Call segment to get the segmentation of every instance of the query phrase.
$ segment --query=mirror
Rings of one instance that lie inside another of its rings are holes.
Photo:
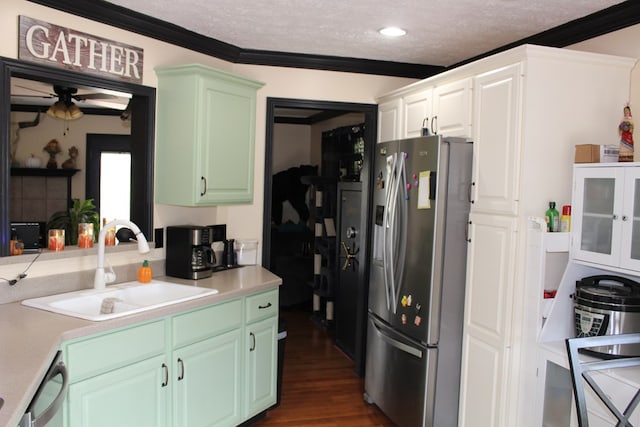
[[[108,93],[112,91],[131,95],[129,104],[131,149],[131,220],[138,225],[148,239],[152,240],[153,222],[153,173],[155,114],[155,88],[105,79],[98,77],[0,57],[0,79],[2,86],[0,93],[0,120],[5,125],[0,127],[0,174],[3,178],[0,183],[0,256],[9,256],[10,224],[11,219],[10,208],[11,137],[11,79],[23,79],[45,84],[51,87],[91,88],[98,93]],[[33,111],[46,111],[47,107],[35,106]],[[50,99],[51,103],[55,103],[55,99]],[[60,156],[60,161],[67,157]],[[68,122],[73,127],[73,121]]]

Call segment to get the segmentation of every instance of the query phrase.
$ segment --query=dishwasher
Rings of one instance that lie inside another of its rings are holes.
[[[68,376],[66,368],[62,360],[62,352],[58,351],[42,382],[38,388],[34,397],[27,409],[20,422],[19,427],[24,427],[63,426],[62,413],[60,410],[65,399],[68,387]]]

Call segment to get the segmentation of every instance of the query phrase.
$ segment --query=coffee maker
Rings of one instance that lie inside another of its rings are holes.
[[[188,279],[199,279],[210,277],[212,273],[212,269],[215,264],[215,256],[211,247],[212,239],[212,232],[211,227],[191,225],[181,225],[179,226],[168,226],[166,230],[166,274],[170,276]]]

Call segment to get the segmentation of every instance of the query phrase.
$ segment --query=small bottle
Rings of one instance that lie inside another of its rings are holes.
[[[571,206],[569,205],[564,205],[562,208],[562,214],[560,220],[560,231],[563,232],[570,232],[571,218]]]
[[[559,213],[555,207],[557,203],[553,202],[549,202],[549,209],[545,213],[545,220],[547,224],[547,232],[555,232],[559,231]]]

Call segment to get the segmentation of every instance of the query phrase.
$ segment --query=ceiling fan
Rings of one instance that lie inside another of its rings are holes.
[[[121,104],[123,99],[127,100],[131,96],[125,93],[120,96],[114,94],[97,92],[95,93],[78,93],[78,89],[74,87],[59,85],[53,85],[53,93],[47,92],[35,87],[30,87],[19,85],[15,86],[21,88],[34,92],[42,93],[42,95],[20,95],[21,98],[31,98],[58,99],[47,109],[47,114],[53,117],[66,120],[74,120],[83,116],[83,111],[73,102],[76,101],[87,106],[90,104],[107,108],[124,109],[127,104]]]

